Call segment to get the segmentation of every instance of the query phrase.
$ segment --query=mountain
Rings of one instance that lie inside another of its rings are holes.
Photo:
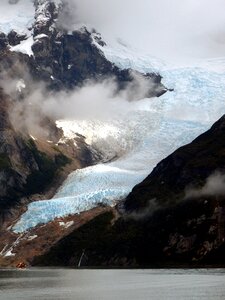
[[[126,200],[125,205],[125,209],[128,211],[145,208],[153,202],[155,206],[159,205],[168,206],[178,203],[187,196],[185,192],[188,194],[188,189],[195,190],[201,189],[209,176],[217,172],[224,174],[225,161],[224,152],[225,145],[222,138],[225,128],[225,118],[224,116],[213,125],[211,129],[197,138],[190,144],[180,148],[157,165],[152,172],[143,182],[136,186]],[[214,194],[218,191],[212,191]]]
[[[149,176],[141,183],[137,185],[126,199],[124,205],[118,204],[118,211],[112,210],[101,215],[70,234],[61,240],[45,255],[37,258],[33,261],[34,265],[77,266],[81,255],[85,249],[85,256],[82,262],[84,266],[160,267],[171,266],[225,266],[225,257],[223,252],[225,245],[225,224],[224,171],[225,161],[224,152],[225,146],[223,138],[225,127],[225,115],[215,123],[212,128],[187,145],[182,147],[159,163]],[[92,236],[96,236],[93,242]]]
[[[13,249],[18,243],[18,236],[10,229],[26,210],[30,203],[35,204],[37,200],[50,199],[54,195],[68,175],[73,171],[104,161],[113,159],[115,155],[105,155],[95,147],[87,143],[87,137],[77,131],[70,137],[66,136],[64,128],[59,127],[55,118],[43,113],[41,105],[41,93],[34,95],[35,90],[44,90],[46,99],[62,92],[66,95],[88,83],[99,82],[113,78],[116,87],[115,94],[125,92],[129,89],[131,101],[134,88],[142,91],[138,97],[158,97],[167,92],[167,88],[161,83],[162,77],[156,72],[141,72],[127,68],[120,68],[109,60],[101,49],[105,44],[100,35],[94,30],[82,25],[76,25],[73,30],[66,30],[59,19],[65,12],[64,4],[59,0],[50,1],[42,0],[33,1],[4,1],[0,14],[0,114],[1,118],[0,163],[0,182],[1,252],[1,260],[6,258],[6,263],[1,261],[1,265],[10,265],[14,256]],[[74,215],[71,220],[68,216],[60,222],[71,225],[53,227],[56,231],[47,238],[51,240],[49,247],[77,226],[76,223],[83,224],[82,217]],[[95,206],[98,208],[84,214],[86,222],[106,210],[100,207],[97,199]],[[47,250],[45,231],[40,234],[42,241],[37,238],[37,249]],[[31,241],[33,237],[29,237],[27,241]],[[53,224],[49,221],[50,229]],[[30,254],[32,259],[33,247]],[[60,208],[66,207],[63,203]],[[37,102],[32,100],[36,97]],[[55,212],[52,208],[51,214]],[[41,218],[45,220],[45,215]]]
[[[224,73],[225,59],[205,60],[189,66],[175,66],[140,52],[118,39],[112,44],[89,26],[78,24],[67,24],[70,17],[69,9],[62,0],[4,1],[0,15],[0,129],[0,209],[1,217],[0,242],[0,266],[16,266],[23,261],[26,265],[138,267],[155,266],[187,266],[224,265],[224,155],[223,134],[225,122],[224,116],[209,129],[224,111],[225,78]]]
[[[58,90],[63,89],[69,89],[82,84],[87,79],[102,79],[114,75],[118,82],[119,88],[123,89],[130,81],[134,80],[130,70],[121,70],[105,58],[103,54],[95,44],[95,42],[104,45],[100,35],[93,29],[88,30],[87,27],[78,25],[76,29],[70,32],[62,27],[58,20],[64,10],[64,4],[60,1],[34,0],[35,9],[34,22],[28,32],[23,34],[13,29],[7,34],[2,32],[0,38],[0,43],[2,46],[2,51],[8,49],[21,53],[26,54],[21,60],[27,59],[26,66],[34,79],[44,81],[50,88]],[[166,88],[160,84],[162,77],[158,74],[150,73],[141,75],[140,72],[135,72],[149,82],[149,88],[146,92],[147,97],[159,96],[166,92]]]
[[[33,9],[31,4],[26,4],[27,9],[22,20],[20,11],[24,10],[24,1],[17,1],[8,3],[9,17],[3,15],[0,26],[5,32],[0,33],[0,82],[2,87],[1,96],[1,111],[2,117],[1,126],[2,130],[0,184],[5,187],[0,192],[1,202],[1,210],[12,206],[22,198],[39,193],[46,197],[52,196],[53,192],[43,194],[47,187],[51,189],[56,173],[66,165],[71,165],[61,178],[60,183],[71,170],[93,164],[96,160],[100,159],[100,155],[96,155],[85,142],[82,136],[75,137],[77,147],[73,146],[74,141],[67,141],[68,147],[59,142],[63,137],[63,132],[55,126],[55,121],[44,115],[40,117],[39,123],[46,135],[36,138],[36,133],[32,132],[31,128],[23,128],[18,124],[13,124],[11,119],[14,103],[23,102],[32,91],[35,85],[44,83],[49,93],[62,91],[68,91],[80,86],[88,80],[102,80],[109,77],[114,77],[118,85],[118,90],[123,90],[131,81],[137,86],[136,76],[141,76],[149,87],[146,91],[146,97],[159,96],[167,91],[161,83],[161,75],[154,73],[141,74],[140,72],[120,69],[106,59],[102,51],[95,44],[105,45],[95,30],[89,30],[85,27],[78,27],[74,32],[69,32],[58,24],[59,15],[63,12],[64,7],[61,1],[55,1],[35,0]],[[7,80],[15,82],[15,91],[9,86]],[[36,175],[35,181],[44,182],[37,184],[33,182]],[[38,110],[35,114],[42,114]],[[49,173],[48,177],[45,172]]]

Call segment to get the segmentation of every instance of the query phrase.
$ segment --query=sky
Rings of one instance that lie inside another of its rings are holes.
[[[140,49],[149,54],[165,59],[181,60],[224,56],[225,52],[225,0],[124,0],[68,0],[74,7],[73,21],[87,23],[92,25],[109,40],[115,38],[120,38],[126,43]]]

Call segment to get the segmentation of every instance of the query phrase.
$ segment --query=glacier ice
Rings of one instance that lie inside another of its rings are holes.
[[[152,170],[157,163],[179,147],[189,142],[206,130],[224,113],[225,107],[225,69],[216,68],[217,62],[210,60],[192,67],[181,67],[167,66],[159,61],[158,69],[163,76],[163,80],[166,86],[175,90],[167,93],[161,97],[154,99],[143,99],[137,102],[132,102],[129,110],[122,115],[115,116],[109,120],[62,120],[57,122],[58,126],[62,128],[66,137],[71,138],[78,133],[83,135],[87,138],[87,142],[109,158],[119,157],[107,163],[103,163],[76,171],[69,175],[65,182],[53,199],[33,202],[28,207],[27,211],[12,229],[16,232],[23,232],[39,224],[47,223],[55,218],[77,213],[93,208],[101,203],[111,205],[117,200],[123,199],[137,183],[141,182]],[[101,51],[110,52],[110,60],[121,67],[131,67],[143,72],[152,71],[152,59],[145,56],[144,61],[134,54],[121,52],[117,50],[107,49]],[[154,64],[154,70],[158,67],[155,59]],[[220,61],[225,62],[221,57]]]
[[[9,4],[9,0],[1,0],[0,19],[0,31],[1,31],[7,34],[8,33],[12,30],[14,30],[19,33],[28,33],[28,28],[33,24],[35,15],[35,9],[32,0],[21,0],[16,4],[15,5]]]

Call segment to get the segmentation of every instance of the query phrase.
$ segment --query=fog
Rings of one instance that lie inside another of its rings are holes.
[[[196,198],[204,196],[218,196],[225,195],[225,175],[219,172],[215,172],[207,178],[205,185],[202,188],[198,189],[193,189],[191,188],[187,189],[185,198]]]
[[[45,116],[54,121],[61,119],[80,120],[99,120],[104,121],[117,118],[122,118],[128,111],[132,109],[132,100],[142,99],[150,87],[149,80],[147,83],[145,78],[131,72],[134,80],[126,85],[128,86],[123,90],[118,90],[118,85],[115,79],[111,77],[102,81],[89,81],[82,86],[69,91],[53,92],[48,89],[43,82],[34,83],[29,75],[29,72],[25,72],[25,80],[16,78],[9,81],[7,73],[0,77],[0,84],[6,93],[11,96],[12,102],[10,113],[10,119],[14,128],[22,132],[28,132],[35,136],[39,136],[45,133],[42,123]],[[23,101],[17,101],[19,97]]]
[[[225,1],[223,0],[157,0],[136,0],[132,1],[124,0],[116,0],[112,1],[100,0],[68,0],[73,7],[69,12],[73,11],[73,16],[70,22],[79,23],[77,22],[92,24],[106,39],[111,40],[118,38],[133,46],[151,54],[167,60],[175,60],[182,61],[199,58],[214,57],[223,56],[225,52]]]

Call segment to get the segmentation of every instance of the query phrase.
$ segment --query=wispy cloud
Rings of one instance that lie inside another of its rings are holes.
[[[225,175],[219,172],[215,172],[207,178],[205,185],[201,188],[188,188],[186,191],[185,199],[186,198],[196,198],[204,196],[218,196],[225,195]]]

